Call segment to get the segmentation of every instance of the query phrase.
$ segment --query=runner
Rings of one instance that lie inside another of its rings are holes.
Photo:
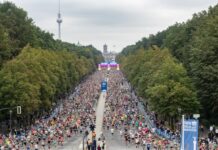
[[[88,78],[83,82],[75,88],[75,92],[68,97],[60,100],[59,107],[55,108],[51,115],[45,115],[47,116],[35,120],[35,123],[30,127],[25,129],[21,128],[20,129],[16,129],[12,136],[4,135],[0,135],[0,143],[1,149],[6,149],[10,147],[13,148],[13,145],[19,146],[19,149],[27,149],[27,147],[32,147],[30,148],[35,150],[42,149],[52,149],[52,147],[63,146],[67,140],[71,138],[72,134],[76,135],[78,132],[82,134],[91,123],[94,122],[95,116],[95,112],[94,108],[98,98],[99,94],[100,84],[103,78],[103,72],[96,72]]]
[[[122,71],[115,71],[111,70],[109,73],[109,77],[108,88],[105,107],[104,118],[104,122],[107,126],[107,130],[111,130],[110,131],[112,135],[117,131],[120,133],[120,137],[124,139],[126,144],[130,143],[135,144],[136,148],[139,148],[141,142],[144,140],[144,143],[146,143],[147,149],[151,149],[151,144],[155,147],[160,149],[163,145],[164,138],[161,137],[156,135],[156,128],[152,129],[147,127],[147,123],[144,115],[140,112],[139,107],[138,99],[137,97],[126,80],[121,72]],[[124,138],[122,135],[122,131],[124,131]],[[150,139],[153,139],[153,145],[151,140],[149,143]]]

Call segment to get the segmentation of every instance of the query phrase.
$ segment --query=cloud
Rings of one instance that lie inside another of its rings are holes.
[[[159,31],[163,30],[176,22],[181,22],[185,21],[191,17],[193,13],[205,10],[211,5],[217,4],[217,0],[151,0],[61,0],[61,10],[63,18],[62,29],[62,39],[65,41],[77,43],[79,41],[83,44],[92,44],[100,50],[102,50],[103,44],[107,43],[112,50],[121,51],[123,47],[132,44],[141,39],[141,38],[150,34],[154,34]],[[24,8],[28,12],[29,16],[33,18],[36,24],[45,30],[54,33],[57,38],[57,25],[56,21],[58,8],[58,0],[46,0],[42,1],[36,0],[11,0],[20,7]]]
[[[212,0],[163,0],[165,1],[161,0],[156,0],[152,1],[153,4],[157,6],[159,6],[163,8],[174,9],[189,10],[194,8],[198,8],[204,6],[204,9],[207,9],[207,6],[211,5],[209,4],[213,4],[213,5],[217,3],[216,1]]]

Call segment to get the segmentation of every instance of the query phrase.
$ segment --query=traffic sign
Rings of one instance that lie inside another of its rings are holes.
[[[17,106],[17,114],[21,114],[22,113],[21,110],[21,106]]]

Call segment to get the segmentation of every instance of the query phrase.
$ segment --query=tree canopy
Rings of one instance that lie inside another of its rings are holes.
[[[210,123],[217,124],[218,122],[218,77],[218,43],[217,45],[218,37],[218,27],[217,29],[218,21],[218,5],[214,6],[215,7],[210,7],[208,11],[203,11],[199,13],[194,14],[192,18],[186,22],[181,23],[177,23],[169,27],[165,31],[159,32],[155,35],[151,35],[142,39],[135,44],[127,47],[122,51],[119,57],[127,56],[136,53],[142,48],[146,50],[150,47],[154,47],[155,45],[163,49],[165,48],[169,49],[169,50],[173,57],[174,57],[181,62],[187,71],[188,76],[189,76],[194,84],[197,94],[197,98],[201,105],[202,106],[200,110],[202,118],[206,121],[209,121]],[[165,89],[162,86],[158,88]],[[127,77],[130,73],[127,73]]]
[[[168,49],[162,49],[162,50],[157,47],[146,50],[140,49],[134,54],[129,55],[125,56],[121,56],[119,60],[122,65],[122,69],[126,75],[128,79],[132,84],[140,96],[146,99],[148,104],[150,108],[154,111],[162,118],[173,120],[175,121],[179,117],[178,108],[182,108],[182,113],[190,114],[193,113],[197,113],[200,105],[197,99],[195,90],[191,81],[187,74],[185,69],[182,64],[177,61],[170,53]]]
[[[1,107],[13,107],[18,105],[23,107],[23,114],[27,115],[35,113],[43,110],[48,112],[52,106],[52,103],[57,103],[57,99],[63,94],[71,91],[82,78],[93,71],[96,67],[92,59],[88,59],[83,56],[78,57],[78,55],[74,53],[66,51],[56,51],[37,49],[27,46],[21,52],[16,58],[12,60],[5,63],[0,72],[0,103]]]
[[[17,7],[12,2],[0,3],[0,104],[1,108],[9,107],[22,106],[22,113],[21,117],[25,120],[26,117],[32,116],[44,112],[49,112],[55,102],[57,104],[60,97],[71,91],[84,77],[96,70],[97,64],[101,62],[103,58],[101,52],[99,51],[91,45],[87,46],[82,46],[69,43],[54,39],[52,34],[44,31],[35,25],[32,19],[28,17],[27,12],[22,9]],[[0,113],[0,119],[4,119],[8,116],[6,111]]]

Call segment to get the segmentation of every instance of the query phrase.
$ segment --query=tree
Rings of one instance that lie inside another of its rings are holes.
[[[42,115],[42,112],[49,112],[51,108],[53,103],[57,103],[60,97],[71,91],[82,78],[93,71],[96,67],[93,62],[94,57],[89,59],[84,57],[80,57],[74,53],[66,50],[59,51],[45,50],[41,49],[37,49],[27,46],[21,52],[16,58],[12,60],[5,63],[2,68],[0,72],[0,103],[1,107],[13,107],[18,105],[22,106],[22,113],[21,117],[26,118],[30,117],[30,115]]]
[[[165,30],[157,33],[156,35],[152,35],[137,42],[134,45],[126,46],[118,57],[121,63],[121,66],[124,65],[130,66],[125,62],[132,61],[128,57],[135,54],[139,51],[140,47],[142,47],[146,50],[150,47],[157,45],[162,48],[168,48],[171,54],[180,62],[181,62],[187,71],[187,74],[191,79],[197,92],[197,97],[200,102],[202,106],[201,111],[200,110],[202,120],[205,120],[209,123],[218,124],[217,116],[218,112],[217,89],[218,87],[216,83],[218,83],[217,74],[217,58],[218,54],[217,49],[218,49],[217,42],[218,33],[217,29],[218,19],[218,5],[214,6],[215,7],[210,7],[208,11],[204,11],[194,14],[192,18],[186,22],[181,23],[177,23],[169,27]],[[141,75],[136,75],[132,81],[133,85],[138,88],[139,94],[145,96],[144,90],[146,89],[147,83],[146,81],[151,79],[143,77],[146,79],[141,78],[141,76],[146,76],[148,70],[151,64],[145,62],[146,71],[138,73],[136,73]],[[129,79],[129,74],[135,74],[133,73],[128,73],[131,72],[123,67],[124,72],[126,69],[126,75]],[[158,57],[157,61],[162,58]],[[140,88],[137,87],[139,83]],[[161,65],[157,65],[157,68]],[[163,88],[162,86],[159,87]]]
[[[128,79],[136,90],[138,94],[144,98],[148,104],[151,110],[155,111],[158,115],[160,119],[168,120],[172,128],[179,116],[178,112],[178,108],[181,108],[185,114],[198,113],[200,105],[197,99],[196,93],[193,84],[188,76],[186,71],[182,64],[177,61],[170,53],[168,49],[160,49],[156,46],[154,46],[147,50],[142,49],[138,50],[133,54],[119,56],[119,60],[122,66],[122,70],[123,70]]]
[[[198,94],[204,109],[202,111],[206,118],[210,119],[213,124],[214,122],[214,124],[218,122],[218,98],[217,100],[218,94],[218,85],[217,87],[218,79],[218,42],[217,44],[218,38],[218,32],[217,28],[218,20],[217,14],[218,16],[218,6],[217,6],[213,9],[211,8],[208,13],[208,17],[203,25],[200,26],[196,32],[194,38],[193,36],[193,41],[190,60],[191,72],[193,74],[193,78],[198,88]]]

